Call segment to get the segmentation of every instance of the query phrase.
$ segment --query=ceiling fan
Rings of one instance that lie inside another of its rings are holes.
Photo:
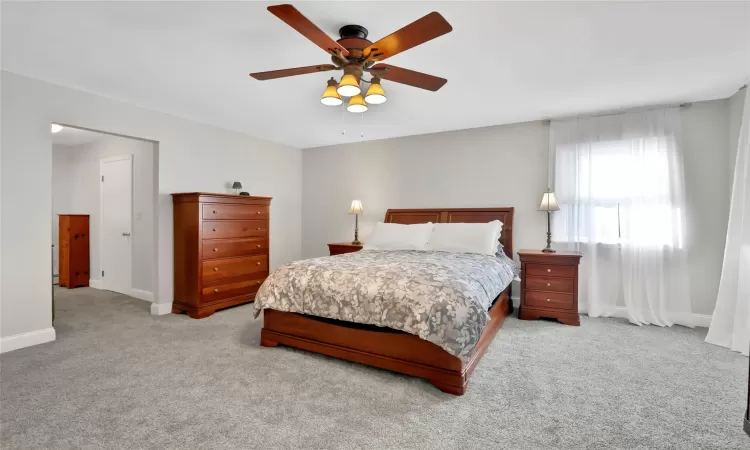
[[[262,81],[319,72],[342,70],[344,73],[339,83],[332,77],[321,99],[322,104],[334,106],[342,104],[341,96],[350,97],[347,109],[351,112],[363,112],[367,110],[367,104],[383,104],[387,99],[380,83],[382,79],[432,91],[437,91],[446,83],[446,79],[378,62],[453,31],[451,26],[438,12],[433,12],[373,43],[367,39],[368,33],[367,29],[359,25],[347,25],[338,30],[341,38],[335,41],[305,17],[291,4],[268,6],[267,10],[296,30],[330,55],[333,64],[325,64],[264,72],[250,73],[251,77]],[[360,82],[371,83],[363,99],[361,94]],[[364,72],[369,72],[373,79],[369,80],[361,78]]]

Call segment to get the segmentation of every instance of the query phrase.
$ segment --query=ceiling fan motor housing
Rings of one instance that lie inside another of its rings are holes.
[[[339,29],[340,38],[337,42],[349,51],[348,59],[349,63],[358,63],[364,59],[363,50],[373,43],[367,39],[368,34],[368,30],[360,25],[347,25]],[[335,64],[340,66],[347,65],[347,62],[335,55],[331,57]]]

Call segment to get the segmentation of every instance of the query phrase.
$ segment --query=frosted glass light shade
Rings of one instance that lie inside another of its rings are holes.
[[[538,210],[541,211],[559,211],[560,209],[554,193],[552,192],[545,192],[543,196],[540,206]]]
[[[355,76],[351,74],[345,74],[338,85],[337,91],[339,95],[347,97],[351,97],[356,96],[361,94],[361,90],[359,86],[359,82]]]
[[[368,108],[365,101],[361,95],[356,95],[351,98],[347,107],[347,111],[354,113],[361,113],[366,112]]]
[[[64,127],[58,124],[51,124],[51,133],[57,133],[61,131]]]
[[[328,106],[335,106],[342,105],[343,101],[337,91],[337,85],[336,80],[332,78],[328,81],[328,85],[323,94],[322,93],[321,103]]]
[[[380,83],[380,79],[374,78],[370,86],[367,91],[365,98],[366,103],[371,104],[381,104],[386,102],[387,98],[383,89]]]
[[[363,212],[363,208],[362,204],[360,200],[353,200],[351,206],[349,210],[349,214],[362,214]]]

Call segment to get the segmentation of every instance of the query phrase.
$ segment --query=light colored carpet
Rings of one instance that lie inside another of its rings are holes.
[[[583,319],[580,329],[549,322],[508,319],[479,365],[463,398],[444,394],[425,381],[288,348],[259,348],[261,321],[252,319],[250,306],[228,309],[202,321],[175,315],[150,317],[147,302],[91,288],[58,291],[57,341],[4,354],[0,358],[2,449],[265,449],[280,448],[539,449],[665,448],[748,449],[750,441],[741,428],[747,382],[747,358],[702,342],[706,329],[636,327],[617,319]]]

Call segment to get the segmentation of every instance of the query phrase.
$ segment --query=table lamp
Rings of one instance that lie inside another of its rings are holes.
[[[539,209],[539,211],[545,211],[547,214],[547,244],[546,248],[541,251],[547,253],[555,253],[555,250],[551,248],[550,212],[555,211],[559,211],[560,209],[555,196],[554,192],[549,191],[545,193],[544,192]]]
[[[350,208],[348,214],[355,214],[355,231],[354,240],[351,244],[358,245],[362,243],[358,240],[358,215],[363,213],[363,209],[362,204],[360,200],[353,200]]]
[[[233,183],[232,188],[235,189],[235,194],[238,194],[239,189],[243,188],[241,182],[237,181],[236,181],[234,182]]]

